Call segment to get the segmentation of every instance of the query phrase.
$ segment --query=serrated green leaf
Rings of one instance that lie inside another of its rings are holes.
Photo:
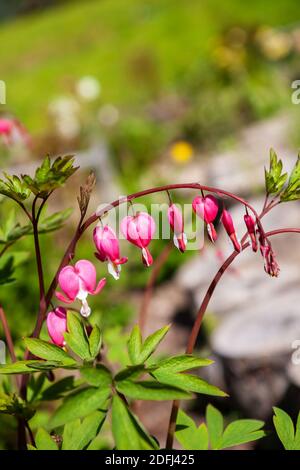
[[[58,450],[57,444],[55,442],[48,433],[47,431],[42,428],[39,428],[36,434],[35,441],[35,445],[36,443],[37,450]]]
[[[89,342],[90,354],[92,358],[94,358],[99,354],[101,346],[102,339],[101,334],[101,332],[98,326],[96,324],[93,328],[91,333],[89,337]]]
[[[187,391],[192,392],[214,396],[227,396],[227,394],[219,389],[219,388],[208,383],[199,377],[191,374],[177,373],[172,373],[168,370],[156,370],[151,373],[160,383],[169,384]]]
[[[77,315],[71,312],[67,312],[67,321],[68,333],[65,333],[64,336],[67,344],[74,353],[84,360],[92,360],[93,358],[91,357],[88,338],[84,327],[81,321],[77,316]]]
[[[273,409],[275,414],[273,418],[274,425],[278,436],[286,450],[295,450],[295,431],[293,421],[287,413],[281,409],[273,406]]]
[[[116,389],[121,393],[129,397],[134,399],[145,400],[167,400],[184,399],[188,399],[192,398],[192,395],[185,391],[179,388],[175,387],[171,385],[161,384],[157,382],[153,381],[144,381],[134,382],[130,380],[124,380],[116,383]]]
[[[138,362],[141,363],[145,362],[151,355],[156,349],[167,333],[169,331],[170,325],[168,325],[164,327],[155,332],[146,338],[145,342],[143,343],[141,351],[138,357]]]
[[[276,152],[272,149],[270,151],[270,164],[269,171],[265,169],[265,180],[266,190],[267,194],[279,194],[282,189],[287,179],[288,173],[282,174],[282,167],[283,169],[282,161],[277,158]]]
[[[74,377],[72,376],[68,376],[52,384],[48,387],[42,391],[41,395],[39,396],[39,400],[44,401],[46,401],[57,400],[63,397],[66,393],[71,391],[75,389]]]
[[[287,186],[284,191],[281,195],[280,199],[282,202],[286,202],[294,200],[300,199],[300,155],[299,155],[295,165],[291,173]]]
[[[220,449],[223,449],[254,441],[259,439],[265,436],[265,432],[261,429],[264,424],[263,421],[248,419],[241,419],[233,422],[228,425],[225,430],[222,437],[221,442]]]
[[[178,413],[175,436],[176,438],[185,450],[208,450],[208,433],[206,425],[203,422],[198,428],[194,422],[184,411],[180,409]]]
[[[49,426],[52,429],[79,418],[83,418],[94,411],[99,409],[105,410],[107,405],[107,401],[110,395],[111,391],[109,387],[99,388],[100,389],[89,387],[75,392],[65,398],[63,404],[58,408],[50,421]]]
[[[213,361],[208,359],[201,358],[191,355],[179,355],[181,356],[176,356],[168,358],[152,364],[152,368],[153,367],[160,371],[169,371],[173,373],[187,371],[196,368],[207,366],[213,363]]]
[[[10,364],[0,365],[0,374],[20,374],[37,372],[41,370],[41,369],[45,370],[50,368],[51,369],[63,367],[63,363],[56,361],[48,361],[30,360],[25,361],[20,361]]]
[[[154,450],[158,448],[158,446],[154,439],[149,435],[135,416],[131,412],[122,400],[118,395],[114,395],[112,402],[112,430],[117,450]]]
[[[106,412],[100,411],[95,411],[82,420],[82,422],[78,419],[66,424],[64,428],[63,437],[62,450],[81,450],[86,448],[89,444],[97,435],[104,421],[106,416]]]
[[[87,381],[87,383],[93,386],[100,387],[108,387],[111,385],[112,381],[112,377],[110,371],[104,366],[100,364],[95,367],[83,367],[80,369],[80,373],[83,378]]]
[[[59,361],[65,364],[75,364],[76,362],[73,358],[68,355],[63,349],[55,345],[39,339],[33,338],[25,338],[24,341],[26,346],[31,353],[37,357],[51,361]]]
[[[135,325],[132,330],[130,337],[128,341],[128,352],[130,360],[133,365],[135,365],[139,363],[139,359],[142,347],[142,337],[139,326]]]
[[[206,410],[206,422],[208,430],[210,443],[212,449],[219,449],[221,445],[224,424],[223,423],[223,417],[221,413],[214,407],[209,403]]]

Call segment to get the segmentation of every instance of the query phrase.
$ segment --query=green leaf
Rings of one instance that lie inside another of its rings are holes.
[[[31,194],[31,190],[27,186],[18,176],[14,175],[10,175],[4,172],[5,180],[0,179],[0,193],[6,196],[19,202],[22,202],[28,198]]]
[[[64,367],[63,363],[56,361],[48,361],[30,360],[25,361],[20,361],[10,364],[0,365],[0,374],[20,374],[37,372],[41,370],[45,370],[59,368],[66,368],[70,366]]]
[[[19,184],[23,185],[26,189],[31,191],[37,196],[41,198],[47,197],[50,193],[50,192],[63,185],[66,181],[78,168],[73,166],[74,161],[74,157],[70,155],[56,158],[52,164],[48,155],[38,169],[37,167],[34,178],[33,178],[28,175],[22,175],[22,181],[19,180]]]
[[[40,396],[39,395],[39,400],[44,401],[58,400],[59,399],[63,397],[65,393],[72,391],[75,387],[74,381],[74,377],[72,376],[68,376],[52,384],[44,390],[42,392]]]
[[[219,449],[221,445],[223,430],[223,416],[216,408],[209,404],[206,410],[206,422],[208,430],[210,443],[212,449]]]
[[[92,358],[94,358],[99,354],[101,346],[102,339],[101,337],[101,333],[99,328],[96,324],[93,328],[91,333],[89,337],[89,342],[90,354]]]
[[[142,338],[139,326],[135,325],[132,330],[130,337],[128,341],[128,352],[130,360],[133,365],[135,365],[139,363],[139,357],[141,352],[142,346]]]
[[[167,325],[147,337],[143,345],[140,353],[138,357],[138,362],[141,363],[145,362],[151,355],[154,352],[169,330],[171,325]]]
[[[48,432],[43,429],[44,428],[39,428],[36,434],[35,439],[35,443],[38,451],[39,450],[58,450],[57,444],[55,442],[48,433]]]
[[[141,365],[128,366],[127,368],[121,370],[115,377],[115,381],[118,381],[130,379],[132,380],[137,378],[142,374],[148,371],[143,364],[139,364]]]
[[[79,418],[84,417],[98,409],[106,409],[106,404],[111,392],[109,387],[99,389],[91,387],[85,388],[74,393],[65,398],[63,404],[58,408],[50,421],[49,426],[52,429]]]
[[[192,355],[182,355],[180,356],[176,356],[165,359],[155,363],[150,366],[157,368],[158,371],[169,371],[173,373],[186,371],[192,369],[210,365],[214,362],[208,359],[200,358],[196,357]]]
[[[91,441],[95,438],[99,431],[104,421],[106,416],[106,412],[100,411],[95,411],[82,420],[82,422],[78,419],[66,424],[64,428],[63,437],[62,450],[81,450],[87,447]]]
[[[54,231],[60,229],[73,212],[73,208],[69,208],[52,214],[51,215],[41,219],[38,227],[39,233],[46,233]]]
[[[170,385],[166,385],[158,383],[154,381],[145,381],[135,382],[128,380],[117,382],[116,387],[119,392],[129,397],[134,399],[145,400],[164,400],[185,399],[189,399],[193,397],[190,394],[183,390]]]
[[[36,411],[25,401],[20,397],[15,394],[0,394],[0,413],[7,414],[22,418],[28,420],[32,418]]]
[[[254,441],[259,439],[265,436],[265,432],[261,429],[264,424],[263,421],[248,419],[241,419],[233,422],[228,425],[225,430],[222,437],[220,449],[223,449]]]
[[[300,199],[300,155],[298,155],[298,158],[290,176],[287,186],[284,191],[281,195],[280,199],[283,203],[284,202]]]
[[[9,284],[15,280],[13,276],[16,268],[27,260],[29,255],[27,252],[14,252],[6,253],[0,257],[0,285]]]
[[[274,425],[278,436],[286,450],[300,450],[295,448],[295,431],[293,421],[287,413],[281,409],[273,406],[273,408],[275,415],[273,418]]]
[[[48,360],[59,361],[65,364],[76,364],[73,358],[68,355],[63,349],[55,345],[45,341],[39,339],[33,338],[25,338],[24,341],[26,346],[31,353],[39,358]]]
[[[118,395],[114,395],[112,402],[112,430],[117,450],[152,450],[158,448],[157,444],[153,438],[148,434],[135,416],[131,412],[122,400]]]
[[[194,422],[184,411],[180,409],[178,413],[175,436],[184,449],[189,450],[208,450],[208,433],[206,425],[203,422],[198,428]]]
[[[96,367],[84,367],[80,369],[81,376],[86,380],[88,384],[93,386],[100,387],[108,387],[111,385],[112,381],[112,377],[110,372],[105,366],[101,365],[97,365]]]
[[[191,374],[177,373],[173,373],[168,370],[156,370],[151,373],[160,383],[169,384],[187,391],[191,392],[195,392],[201,394],[216,396],[227,396],[227,394],[219,389],[219,388],[208,383],[199,377]]]
[[[90,354],[89,341],[84,327],[81,321],[77,316],[77,315],[71,312],[67,312],[67,321],[68,333],[65,333],[64,336],[67,344],[71,349],[74,353],[84,360],[91,360],[93,359]]]

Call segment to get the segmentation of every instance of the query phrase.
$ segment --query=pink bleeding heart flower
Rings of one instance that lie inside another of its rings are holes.
[[[251,241],[252,249],[255,253],[256,252],[258,248],[257,241],[255,226],[255,222],[252,216],[251,217],[248,213],[244,215],[244,219],[247,229]]]
[[[82,305],[80,312],[82,316],[87,317],[90,315],[91,311],[90,307],[88,306],[87,299],[88,294],[94,295],[100,292],[106,283],[106,279],[104,278],[99,281],[98,285],[96,285],[96,270],[93,264],[87,260],[80,260],[74,266],[68,265],[61,270],[58,277],[58,284],[65,295],[59,292],[56,292],[56,297],[60,300],[66,303],[72,303],[77,299],[81,301]]]
[[[221,221],[227,233],[231,240],[236,251],[240,252],[241,250],[241,246],[237,238],[233,222],[233,220],[229,212],[225,209],[222,211]]]
[[[8,118],[0,118],[0,135],[5,145],[9,145],[21,142],[29,146],[31,142],[29,135],[27,131],[23,125],[16,119]]]
[[[209,195],[204,197],[198,196],[194,198],[192,205],[194,211],[207,225],[207,229],[210,240],[214,243],[217,239],[217,234],[213,222],[216,218],[219,208],[218,200],[212,195]]]
[[[93,234],[93,237],[96,248],[98,251],[95,255],[101,262],[108,261],[108,271],[115,279],[119,279],[121,269],[121,265],[127,262],[128,258],[126,257],[120,257],[120,252],[119,241],[113,229],[106,225],[105,227],[99,226],[95,227]]]
[[[152,265],[153,259],[148,248],[147,248],[153,237],[156,229],[155,222],[153,218],[148,214],[144,212],[140,212],[133,216],[128,216],[123,219],[121,223],[121,230],[126,239],[131,243],[138,247],[142,249],[142,257],[143,263],[147,266]]]
[[[173,241],[174,239],[174,244],[182,253],[186,250],[187,238],[184,232],[184,222],[181,211],[175,204],[171,204],[168,209],[168,220],[172,230],[173,230],[174,236]]]
[[[65,308],[61,307],[57,307],[52,311],[48,313],[46,322],[47,326],[48,333],[53,343],[58,346],[62,347],[65,345],[64,334],[67,330],[67,313]]]

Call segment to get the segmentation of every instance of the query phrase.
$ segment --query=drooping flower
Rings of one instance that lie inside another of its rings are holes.
[[[144,212],[140,212],[133,216],[127,216],[122,220],[121,225],[121,230],[126,239],[131,243],[138,247],[142,250],[142,257],[143,263],[147,266],[152,265],[153,259],[149,250],[148,246],[152,239],[154,235],[156,227],[154,219],[148,214]]]
[[[174,245],[183,253],[186,248],[187,238],[184,232],[184,222],[181,210],[174,204],[171,204],[168,209],[168,217],[169,223],[174,234]]]
[[[225,229],[233,244],[235,250],[239,252],[241,251],[241,246],[237,238],[233,222],[233,220],[229,212],[225,209],[224,209],[221,216],[221,221]]]
[[[271,245],[269,241],[266,237],[261,228],[262,227],[258,227],[258,232],[259,238],[258,236],[259,241],[260,249],[261,254],[264,259],[264,268],[266,273],[273,277],[278,277],[280,270],[280,268],[276,260],[274,252]]]
[[[67,313],[64,307],[57,307],[52,311],[48,313],[46,322],[47,326],[48,333],[53,343],[58,346],[62,347],[65,345],[64,334],[67,330]]]
[[[198,196],[194,198],[192,205],[194,211],[207,225],[207,229],[210,240],[214,243],[217,239],[217,234],[213,222],[215,220],[218,213],[219,207],[217,199],[213,195],[209,195],[204,197]]]
[[[247,229],[251,241],[252,249],[255,253],[256,252],[258,248],[257,241],[255,225],[255,221],[254,221],[253,217],[248,214],[244,214],[244,219]]]
[[[93,264],[87,260],[80,260],[74,266],[68,265],[61,270],[58,277],[58,284],[65,295],[59,292],[56,292],[56,297],[60,300],[66,303],[72,303],[77,299],[81,301],[82,305],[80,312],[82,316],[87,317],[91,314],[91,310],[87,302],[87,298],[88,294],[94,295],[100,292],[106,283],[106,279],[104,278],[99,281],[98,285],[96,285],[96,270]]]
[[[96,248],[98,251],[95,255],[101,262],[108,261],[108,271],[115,279],[119,279],[121,269],[121,265],[127,262],[128,258],[126,257],[120,257],[120,252],[119,241],[113,229],[107,225],[104,227],[98,226],[94,228],[93,237]]]

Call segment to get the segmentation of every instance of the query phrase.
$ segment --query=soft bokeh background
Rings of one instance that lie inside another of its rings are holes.
[[[292,81],[300,78],[300,23],[298,3],[293,0],[262,1],[254,0],[249,5],[240,0],[149,0],[103,0],[69,1],[16,0],[0,2],[0,79],[7,83],[7,105],[0,105],[0,114],[15,116],[24,124],[32,136],[32,149],[17,145],[10,149],[1,146],[0,158],[1,168],[19,173],[31,172],[42,156],[75,153],[81,169],[64,189],[49,202],[49,211],[72,207],[73,213],[65,228],[55,234],[42,236],[43,258],[47,283],[51,279],[77,219],[76,194],[91,168],[99,179],[89,210],[122,194],[159,184],[196,181],[222,187],[249,199],[260,207],[264,189],[263,166],[268,163],[268,149],[273,146],[289,169],[295,159],[299,144],[299,106],[291,103]],[[270,279],[264,274],[261,257],[245,253],[221,283],[211,304],[199,342],[199,351],[215,357],[216,365],[210,368],[209,380],[231,392],[230,398],[215,403],[227,416],[248,416],[270,420],[272,406],[283,404],[286,410],[295,413],[299,408],[300,371],[291,365],[292,341],[300,337],[299,286],[299,242],[292,236],[275,242],[282,271],[279,280]],[[174,353],[184,350],[190,326],[209,281],[230,248],[222,237],[216,251],[207,242],[205,250],[180,255],[174,248],[161,272],[149,310],[148,332],[171,321],[173,326],[164,350]],[[130,258],[117,284],[112,278],[102,295],[93,299],[94,320],[103,325],[113,361],[121,361],[126,340],[125,330],[135,319],[141,304],[143,289],[151,273],[141,266],[138,250],[122,242],[122,249]],[[38,297],[32,238],[22,239],[14,249],[28,253],[27,261],[18,268],[16,282],[1,289],[0,296],[21,355],[21,336],[31,332],[36,314]],[[144,421],[159,438],[163,436],[169,410],[167,406],[149,404],[141,411]],[[299,226],[299,203],[290,203],[275,210],[266,221],[267,227]],[[0,418],[0,446],[14,446],[8,429],[12,422],[8,418]],[[94,259],[90,231],[79,244],[77,256]],[[205,399],[197,401],[192,411],[199,420],[207,403]],[[238,231],[242,234],[242,213],[240,208],[232,207]],[[152,252],[156,258],[167,242],[153,241]],[[1,224],[5,222],[11,204],[1,202]],[[179,192],[175,200],[188,202],[193,193]],[[36,423],[48,418],[46,410],[35,417]],[[99,276],[106,274],[105,266],[96,263]],[[277,445],[269,437],[261,446]],[[16,211],[18,220],[23,221],[23,215]],[[159,203],[161,197],[151,199]]]

